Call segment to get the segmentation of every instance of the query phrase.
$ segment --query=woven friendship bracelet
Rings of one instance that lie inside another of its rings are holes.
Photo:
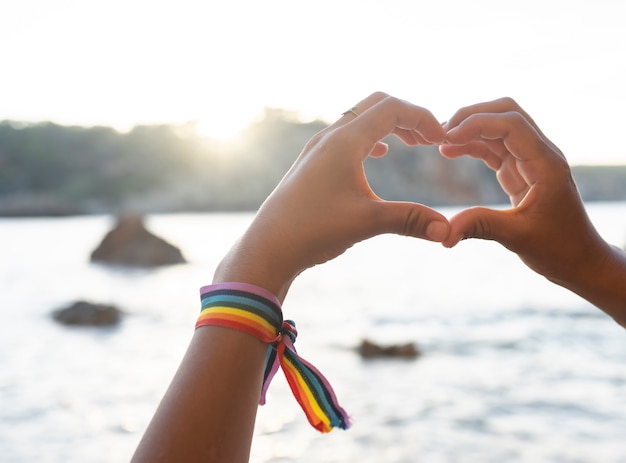
[[[196,329],[202,326],[221,326],[245,332],[269,344],[267,353],[263,384],[259,403],[264,406],[266,393],[272,379],[280,366],[296,399],[305,413],[310,424],[319,431],[325,433],[331,431],[335,426],[345,430],[350,427],[349,417],[338,403],[332,388],[324,376],[314,367],[297,354],[294,345],[297,334],[294,321],[283,319],[281,305],[275,296],[265,289],[245,283],[221,283],[201,288],[201,312],[196,324]]]

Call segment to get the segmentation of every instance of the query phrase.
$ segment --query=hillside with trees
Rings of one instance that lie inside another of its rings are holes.
[[[293,162],[308,139],[327,124],[320,121],[302,123],[291,113],[268,108],[263,119],[247,128],[235,141],[227,142],[198,137],[193,124],[182,126],[138,126],[126,134],[107,127],[68,127],[51,123],[23,124],[7,121],[0,123],[0,216],[59,215],[95,213],[205,211],[255,210],[272,190]],[[384,199],[417,201],[433,206],[505,203],[507,199],[498,186],[494,174],[479,161],[467,158],[451,161],[441,157],[436,147],[406,147],[395,138],[389,137],[390,154],[382,159],[368,159],[364,166],[373,190]],[[626,167],[580,166],[573,171],[585,200],[626,200]]]

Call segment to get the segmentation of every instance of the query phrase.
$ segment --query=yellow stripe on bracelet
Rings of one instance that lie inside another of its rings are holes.
[[[294,321],[284,321],[280,304],[274,295],[262,288],[243,283],[221,283],[214,285],[206,286],[201,289],[202,310],[196,324],[196,329],[205,326],[220,326],[245,332],[269,344],[266,359],[266,365],[260,400],[261,405],[265,404],[266,392],[275,373],[281,367],[296,399],[305,413],[310,424],[321,432],[329,432],[335,427],[346,429],[350,427],[349,417],[338,403],[332,388],[324,376],[314,367],[299,356],[293,345],[297,335]]]

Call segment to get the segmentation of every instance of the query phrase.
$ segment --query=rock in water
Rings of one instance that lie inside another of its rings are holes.
[[[388,357],[411,358],[419,357],[420,353],[413,343],[399,344],[398,345],[382,346],[374,343],[368,340],[363,340],[358,348],[360,355],[364,358],[379,358]]]
[[[101,304],[96,304],[84,301],[78,301],[66,307],[54,311],[52,315],[55,320],[62,324],[67,325],[92,326],[108,326],[117,325],[121,319],[121,314],[120,310],[113,306]]]
[[[177,264],[186,262],[180,250],[161,238],[153,234],[145,228],[142,217],[138,215],[127,215],[119,217],[116,225],[104,238],[100,244],[91,254],[91,261],[112,264],[131,266],[150,267]]]

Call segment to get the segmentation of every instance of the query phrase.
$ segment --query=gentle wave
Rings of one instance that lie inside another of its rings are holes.
[[[626,368],[626,334],[611,319],[581,299],[531,273],[515,257],[494,243],[466,242],[453,250],[417,240],[387,236],[358,245],[331,263],[306,272],[295,282],[284,309],[299,325],[298,348],[303,357],[313,362],[331,381],[343,406],[353,415],[354,428],[321,436],[311,430],[284,382],[278,377],[269,392],[267,405],[259,409],[251,462],[491,462],[626,462]],[[220,256],[251,219],[249,214],[191,214],[149,217],[150,228],[181,247],[190,263],[165,269],[133,271],[90,265],[87,256],[111,224],[108,217],[0,220],[0,302],[5,322],[0,327],[0,445],[3,462],[127,462],[185,350],[199,306],[198,288],[209,281]],[[49,312],[80,297],[116,304],[127,313],[122,324],[114,330],[70,329],[56,325]],[[413,361],[362,360],[355,349],[364,337],[384,344],[414,342],[424,354]],[[626,203],[592,205],[589,209],[601,232],[614,243],[626,239]]]

